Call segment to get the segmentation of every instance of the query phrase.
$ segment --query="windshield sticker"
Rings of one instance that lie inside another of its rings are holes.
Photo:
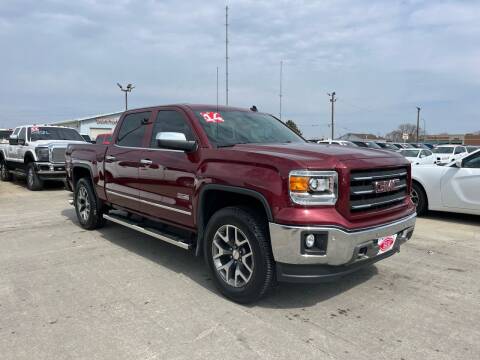
[[[37,127],[31,127],[31,132],[39,132],[39,128]]]
[[[200,112],[200,115],[204,118],[207,123],[219,123],[224,122],[224,120],[220,114],[221,113],[215,112]]]

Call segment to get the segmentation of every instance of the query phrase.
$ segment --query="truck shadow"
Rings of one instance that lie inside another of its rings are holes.
[[[96,231],[103,239],[154,262],[158,265],[166,268],[171,271],[185,275],[199,285],[221,297],[222,295],[218,292],[213,283],[209,271],[203,261],[203,257],[197,257],[192,253],[122,226],[107,222],[106,226]],[[334,282],[318,284],[294,284],[282,283],[277,285],[266,298],[255,304],[247,306],[252,307],[258,306],[272,308],[301,308],[315,305],[338,295],[367,281],[378,272],[375,266],[369,266]],[[62,210],[62,215],[78,226],[75,210],[71,208]]]

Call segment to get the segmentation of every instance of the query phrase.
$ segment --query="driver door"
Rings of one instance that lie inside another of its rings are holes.
[[[476,210],[480,215],[480,191],[478,191],[480,182],[480,152],[477,152],[463,159],[461,168],[453,166],[448,169],[443,176],[441,182],[442,201],[444,206],[453,209],[461,209]]]

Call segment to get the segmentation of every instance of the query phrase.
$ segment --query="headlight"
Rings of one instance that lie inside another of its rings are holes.
[[[37,147],[35,150],[37,157],[37,161],[42,162],[48,162],[49,160],[49,149],[46,147]]]
[[[289,177],[289,191],[291,199],[295,203],[303,205],[334,205],[337,199],[338,185],[338,176],[336,171],[317,171],[295,170],[290,172]]]

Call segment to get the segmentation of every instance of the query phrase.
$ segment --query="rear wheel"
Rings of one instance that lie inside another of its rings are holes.
[[[78,182],[75,188],[75,207],[78,220],[82,227],[88,230],[96,229],[102,227],[105,223],[105,219],[103,218],[103,214],[101,201],[97,198],[95,193],[89,180],[85,178],[81,178]]]
[[[417,183],[414,182],[412,188],[411,197],[412,201],[416,206],[416,211],[418,215],[422,215],[426,213],[427,211],[427,197],[425,192],[421,186]]]
[[[11,176],[10,172],[8,170],[5,160],[0,160],[0,180],[6,182],[6,181],[10,181],[12,177]]]
[[[205,259],[213,275],[214,282],[223,295],[239,303],[249,303],[257,300],[264,296],[274,283],[274,262],[265,225],[255,213],[249,209],[236,207],[227,207],[216,212],[209,221],[205,235],[204,249]]]
[[[43,187],[43,182],[38,176],[34,166],[34,163],[28,163],[27,168],[27,175],[26,179],[27,183],[27,188],[32,191],[37,191],[42,189]]]

